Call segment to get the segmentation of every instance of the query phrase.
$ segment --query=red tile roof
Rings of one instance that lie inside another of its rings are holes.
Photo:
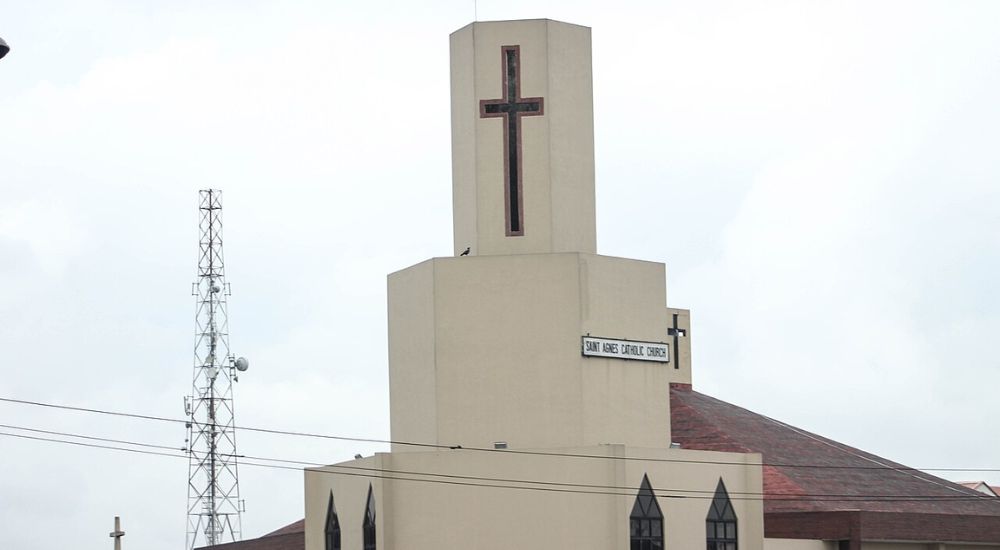
[[[303,550],[305,546],[304,539],[304,519],[295,522],[255,539],[248,539],[236,542],[204,547],[197,550]]]
[[[268,537],[272,536],[304,532],[304,519],[302,519],[262,536]]]
[[[974,490],[817,435],[694,391],[689,386],[674,384],[671,389],[671,411],[672,439],[684,448],[741,452],[755,452],[763,454],[764,472],[765,512],[859,510],[889,512],[948,513],[1000,516],[1000,502]]]
[[[989,497],[979,492],[803,430],[692,390],[690,385],[671,384],[671,414],[672,440],[687,449],[762,453],[766,537],[837,539],[867,537],[871,540],[950,540],[974,542],[1000,542],[1000,499]]]

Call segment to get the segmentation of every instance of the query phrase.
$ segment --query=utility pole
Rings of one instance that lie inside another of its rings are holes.
[[[244,357],[236,358],[230,352],[227,300],[231,293],[225,275],[222,241],[222,210],[221,191],[210,189],[199,191],[200,229],[198,275],[191,294],[196,297],[196,307],[193,382],[191,395],[184,399],[188,433],[185,448],[189,455],[189,468],[186,549],[240,541],[243,503],[240,499],[237,462],[233,384],[238,381],[238,373],[248,370],[248,362]]]
[[[115,515],[114,524],[114,531],[110,532],[108,537],[114,538],[114,550],[121,550],[121,539],[125,534],[125,532],[121,530],[120,523],[120,517]]]

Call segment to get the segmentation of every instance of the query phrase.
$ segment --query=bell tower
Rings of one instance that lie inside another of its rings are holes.
[[[389,348],[392,439],[483,447],[501,441],[513,448],[572,447],[612,443],[648,447],[670,446],[669,383],[690,381],[685,354],[676,353],[684,328],[666,305],[665,266],[660,263],[596,255],[591,47],[589,28],[548,20],[476,22],[451,34],[454,230],[456,255],[469,249],[469,255],[432,259],[389,276]]]
[[[596,253],[592,76],[590,28],[549,20],[476,22],[451,34],[451,70],[454,245],[456,254],[469,248],[472,255],[572,252]]]

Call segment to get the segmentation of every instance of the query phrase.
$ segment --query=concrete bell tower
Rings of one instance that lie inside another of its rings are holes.
[[[669,382],[690,382],[688,355],[677,352],[687,317],[667,309],[664,264],[596,255],[591,47],[589,28],[547,20],[472,23],[451,35],[454,225],[456,257],[432,259],[389,276],[389,348],[392,440],[488,447],[501,440],[514,448],[549,448],[612,444],[664,448],[670,445]]]
[[[470,255],[572,252],[596,253],[593,109],[590,28],[548,20],[531,20],[514,22],[476,22],[451,34],[451,89],[454,231],[456,255],[470,247]]]

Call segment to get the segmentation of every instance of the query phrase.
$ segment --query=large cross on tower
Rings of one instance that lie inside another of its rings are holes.
[[[520,98],[520,45],[501,46],[503,87],[501,99],[480,100],[480,114],[482,118],[501,117],[504,122],[504,186],[506,229],[506,236],[522,236],[524,233],[521,154],[521,116],[539,116],[543,114],[543,97]]]

